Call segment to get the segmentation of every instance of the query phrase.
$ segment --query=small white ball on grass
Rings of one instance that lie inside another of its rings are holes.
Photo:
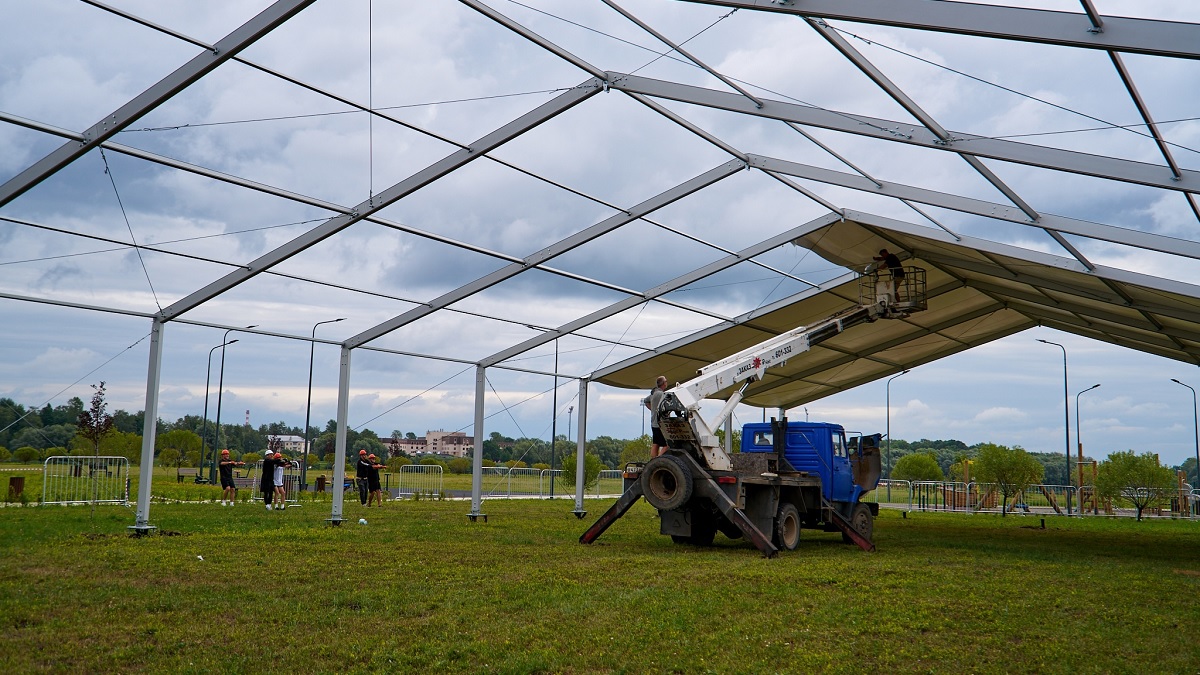
[[[367,525],[368,521],[364,518],[360,518],[358,522],[361,525]]]

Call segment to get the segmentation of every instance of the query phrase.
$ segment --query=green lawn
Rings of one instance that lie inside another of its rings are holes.
[[[0,509],[0,656],[4,672],[415,672],[1196,672],[1200,667],[1200,522],[1048,518],[1045,531],[1036,518],[884,512],[876,526],[876,554],[842,544],[838,535],[805,532],[799,550],[768,561],[747,545],[723,539],[712,549],[681,548],[657,533],[658,518],[643,502],[591,547],[577,544],[578,535],[609,503],[591,500],[584,522],[570,514],[571,502],[499,500],[484,504],[489,523],[467,521],[468,502],[399,501],[368,510],[347,499],[347,521],[340,529],[327,526],[328,504],[314,503],[279,514],[248,504],[153,504],[150,519],[167,536],[127,537],[134,511],[123,507],[17,507]]]

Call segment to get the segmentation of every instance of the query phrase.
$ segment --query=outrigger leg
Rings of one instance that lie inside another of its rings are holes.
[[[579,539],[580,543],[587,544],[593,543],[611,524],[624,515],[643,494],[640,480],[633,483],[624,493]]]

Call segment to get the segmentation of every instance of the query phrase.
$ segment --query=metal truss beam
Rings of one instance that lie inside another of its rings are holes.
[[[469,147],[455,152],[358,205],[352,212],[339,214],[287,243],[259,257],[244,268],[232,272],[164,309],[163,316],[169,320],[228,290],[325,239],[474,160],[486,153],[575,106],[599,92],[601,83],[597,80],[591,80],[566,92],[479,139]]]
[[[641,303],[671,292],[786,244],[798,237],[826,226],[840,219],[838,215],[827,215],[786,231],[719,260],[710,263],[646,291],[641,294],[629,297],[537,336],[487,357],[479,362],[486,367],[501,362],[560,337],[634,307]]]
[[[953,143],[953,137],[930,115],[925,111],[888,77],[855,48],[839,33],[822,20],[807,18],[807,23],[907,111],[915,117],[943,143]],[[977,157],[965,154],[959,154],[972,168],[1026,214],[1032,222],[1039,221],[1039,214],[1010,187]],[[1075,258],[1089,269],[1094,267],[1081,252],[1060,234],[1049,230],[1044,230]]]
[[[279,0],[216,43],[213,49],[204,51],[110,114],[106,116],[82,133],[83,142],[69,141],[0,186],[0,206],[4,206],[48,177],[96,147],[129,125],[209,73],[313,3],[316,0]]]
[[[477,0],[459,0],[464,4],[521,36],[576,66],[601,80],[606,79],[605,72],[543,37],[519,23]]]
[[[853,115],[764,98],[764,108],[757,108],[740,95],[632,75],[611,74],[609,86],[615,89],[722,110],[789,122],[937,150],[973,155],[1031,166],[1190,193],[1200,193],[1200,171],[1181,169],[1182,180],[1175,180],[1169,167],[967,134],[949,131],[954,141],[946,144],[933,133],[919,125],[858,115]]]
[[[352,347],[357,347],[514,276],[526,270],[578,247],[626,224],[723,179],[743,169],[745,165],[740,161],[735,160],[723,164],[643,202],[625,212],[617,214],[561,240],[527,257],[521,262],[511,264],[444,294],[424,305],[417,307],[365,331],[349,339],[346,344]]]
[[[588,377],[593,381],[602,379],[609,374],[655,357],[681,349],[702,338],[707,337],[728,329],[730,325],[747,325],[755,319],[792,304],[824,292],[837,295],[838,287],[851,282],[860,276],[856,273],[850,272],[811,289],[805,290],[733,318],[726,324],[716,325],[708,327],[643,354],[631,357],[593,372]],[[856,292],[853,297],[847,296],[837,296],[852,304],[859,300]]]
[[[1200,59],[1200,24],[1120,17],[1106,17],[1101,31],[1089,30],[1093,23],[1086,14],[942,0],[799,0],[684,0],[693,3],[930,31],[1064,46],[1193,59]]]
[[[1052,296],[1043,296],[982,281],[968,280],[965,285],[979,290],[1003,302],[1020,303],[1022,308],[1028,306],[1041,307],[1042,316],[1052,316],[1065,323],[1077,322],[1076,325],[1085,325],[1098,330],[1108,330],[1107,326],[1099,328],[1091,321],[1102,322],[1123,328],[1113,329],[1114,332],[1125,331],[1131,336],[1146,333],[1140,339],[1153,342],[1149,335],[1161,335],[1164,343],[1169,343],[1168,348],[1185,349],[1175,339],[1194,341],[1200,343],[1200,334],[1166,327],[1158,327],[1153,331],[1140,331],[1136,333],[1129,330],[1130,317],[1122,315],[1084,304],[1072,303],[1069,299]],[[1047,309],[1073,315],[1075,319],[1059,317]]]
[[[1125,307],[1146,313],[1168,317],[1184,321],[1195,321],[1197,315],[1183,310],[1140,302],[1128,302],[1116,293],[1108,294],[1095,289],[1086,289],[1023,272],[1014,273],[1000,269],[989,264],[947,257],[930,251],[913,251],[913,255],[946,267],[955,268],[969,272],[1009,279],[1047,291],[1088,298],[1100,302]],[[973,281],[968,277],[966,282],[970,285]]]
[[[1071,234],[1104,241],[1196,259],[1200,259],[1200,242],[1179,239],[1141,231],[1042,213],[1037,224],[1030,223],[1021,210],[1009,206],[905,185],[759,155],[749,154],[748,159],[751,167],[861,191],[929,205],[969,214]]]
[[[1027,312],[1019,307],[1013,310],[1024,313],[1038,320],[1039,325],[1098,340],[1122,347],[1144,352],[1190,364],[1200,364],[1200,350],[1193,349],[1166,348],[1135,337],[1130,337],[1119,331],[1111,331],[1106,328],[1091,326],[1077,320],[1070,320],[1031,310]],[[1191,358],[1181,358],[1182,355]]]
[[[607,5],[647,32],[696,65],[715,77],[728,86],[762,107],[759,99],[735,82],[722,74],[646,23],[611,0],[601,0]]]

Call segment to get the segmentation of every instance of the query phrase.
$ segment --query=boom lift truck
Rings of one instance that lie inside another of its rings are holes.
[[[767,557],[774,557],[780,549],[794,550],[799,542],[801,526],[843,533],[843,539],[870,552],[877,505],[860,502],[862,496],[876,487],[880,476],[879,435],[853,437],[848,443],[841,425],[771,419],[771,423],[754,423],[743,426],[741,452],[731,456],[721,447],[710,423],[699,413],[704,398],[740,384],[712,420],[724,420],[741,400],[748,385],[761,379],[767,370],[856,325],[882,319],[899,319],[926,308],[925,269],[906,265],[904,277],[893,281],[890,270],[874,268],[860,279],[859,305],[812,325],[794,329],[698,370],[696,377],[667,391],[655,413],[669,450],[648,462],[626,465],[624,494],[580,538],[581,543],[592,543],[642,496],[659,511],[662,532],[680,544],[711,545],[717,530],[731,538],[746,537]]]

